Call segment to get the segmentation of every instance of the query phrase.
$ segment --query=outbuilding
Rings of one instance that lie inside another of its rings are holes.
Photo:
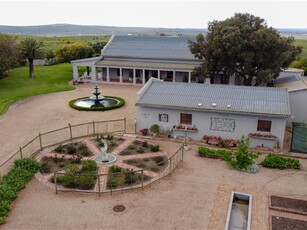
[[[237,139],[244,135],[250,137],[250,143],[251,147],[266,147],[269,149],[273,149],[275,142],[279,141],[281,147],[283,146],[286,121],[290,116],[289,96],[286,88],[251,87],[231,85],[211,84],[198,84],[196,83],[186,84],[178,82],[165,82],[157,79],[151,78],[140,90],[137,94],[137,103],[136,101],[137,112],[136,127],[137,131],[144,129],[150,129],[152,124],[158,124],[162,130],[172,130],[172,137],[181,137],[186,135],[190,138],[196,140],[200,140],[205,136],[216,136],[228,139]]]

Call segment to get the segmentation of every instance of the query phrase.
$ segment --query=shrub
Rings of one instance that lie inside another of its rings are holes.
[[[84,156],[91,156],[92,155],[90,151],[88,150],[90,149],[85,148],[87,149],[82,149],[80,152],[81,155]]]
[[[150,127],[150,131],[153,133],[159,133],[159,131],[160,129],[158,124],[154,124]]]
[[[198,148],[198,152],[199,156],[205,157],[216,158],[222,159],[226,161],[226,162],[230,162],[232,157],[232,152],[229,150],[222,150],[218,149],[216,150],[207,148],[203,146],[199,146]]]
[[[295,169],[299,169],[300,167],[300,161],[297,159],[289,158],[281,156],[274,154],[270,154],[266,156],[264,160],[261,164],[265,167],[271,168],[286,169],[292,168]]]
[[[36,172],[40,169],[40,164],[31,157],[20,159],[15,161],[13,166],[9,172],[1,179],[0,186],[0,225],[5,223],[5,219],[7,215],[10,210],[10,206],[12,202],[16,199],[19,191],[24,188],[31,179]]]
[[[142,143],[142,147],[146,148],[147,146],[148,148],[148,142],[147,141],[143,141]]]
[[[84,160],[83,162],[82,160],[82,164],[81,162],[82,166],[81,171],[84,172],[94,172],[95,174],[97,167],[97,163],[95,161],[91,160]]]
[[[75,147],[71,145],[70,144],[67,148],[67,153],[71,155],[74,155],[76,152],[77,151]]]
[[[164,163],[165,158],[162,156],[157,156],[152,158],[155,162],[155,163],[161,166],[164,166],[165,162]]]
[[[62,153],[64,150],[63,146],[61,145],[60,145],[56,147],[54,151],[59,152],[57,153]]]
[[[136,149],[136,146],[133,144],[129,145],[128,148],[129,150],[133,150]]]
[[[158,152],[160,150],[160,146],[158,145],[152,145],[151,147],[151,151],[154,152]]]
[[[109,169],[110,174],[111,173],[114,173],[121,172],[123,169],[120,167],[116,165],[112,165]]]
[[[137,150],[137,153],[144,153],[145,152],[143,148],[141,147],[140,146]]]
[[[113,140],[113,135],[107,135],[107,138],[105,139],[109,140]]]
[[[115,147],[117,145],[114,141],[110,141],[110,145],[111,147]]]
[[[47,162],[42,162],[41,165],[40,172],[43,173],[50,173],[51,169],[51,167],[49,163]]]

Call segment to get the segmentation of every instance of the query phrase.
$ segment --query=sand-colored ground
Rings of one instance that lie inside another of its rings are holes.
[[[220,160],[201,158],[196,155],[196,146],[192,146],[191,150],[186,152],[183,164],[169,177],[143,190],[139,190],[102,196],[71,193],[60,193],[56,195],[54,190],[34,179],[28,185],[20,194],[14,203],[6,224],[0,228],[5,229],[224,229],[231,190],[254,194],[253,203],[252,224],[254,229],[269,229],[268,194],[290,195],[307,199],[307,191],[306,187],[307,177],[307,160],[301,159],[303,170],[273,170],[260,167],[260,173],[254,174],[244,173],[233,169]],[[103,120],[127,117],[128,132],[134,132],[135,104],[136,93],[139,88],[131,86],[102,85],[102,92],[106,95],[117,95],[126,99],[127,104],[119,110],[103,112],[79,112],[71,109],[67,104],[69,100],[78,97],[87,96],[92,89],[93,85],[86,84],[78,86],[74,91],[44,95],[30,98],[16,104],[5,114],[0,119],[0,162],[28,141],[38,133],[58,128],[70,123],[75,124],[95,120]],[[178,143],[160,141],[161,148],[167,152],[178,148]],[[125,205],[126,211],[119,213],[114,213],[113,207],[119,204]]]

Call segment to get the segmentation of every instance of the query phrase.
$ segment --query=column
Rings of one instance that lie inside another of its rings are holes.
[[[97,78],[97,73],[95,65],[93,65],[92,67],[91,65],[92,72],[91,77],[92,82],[94,80],[95,81],[99,80]]]
[[[175,70],[173,70],[173,82],[175,82]]]
[[[160,79],[160,70],[158,70],[158,79]]]
[[[109,69],[109,67],[107,67],[107,82],[110,82]]]
[[[188,83],[191,83],[191,72],[187,72],[189,73],[188,78]]]
[[[122,70],[122,68],[120,68],[120,77],[119,75],[120,79],[120,83],[124,82],[123,81]]]
[[[73,64],[73,78],[76,80],[78,80],[79,75],[78,72],[78,68],[76,64]]]
[[[133,72],[133,83],[135,86],[136,82],[136,69],[134,67]]]
[[[229,78],[229,85],[235,85],[235,74],[232,74]]]
[[[145,83],[145,69],[143,69],[142,82],[143,86]]]

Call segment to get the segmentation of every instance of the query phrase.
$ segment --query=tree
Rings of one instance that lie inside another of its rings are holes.
[[[12,36],[5,34],[0,33],[0,78],[8,73],[7,72],[7,71],[17,66],[18,66],[19,52],[17,44],[17,38],[16,36]]]
[[[34,39],[30,38],[29,38],[22,40],[20,43],[21,53],[23,57],[28,59],[29,65],[29,74],[31,78],[34,78],[34,67],[33,63],[34,59],[38,59],[42,57],[43,55],[42,48],[43,44],[38,42]]]
[[[277,31],[271,27],[267,27],[264,19],[248,14],[235,14],[234,16],[223,21],[217,21],[209,22],[208,29],[208,33],[204,36],[200,34],[196,38],[196,42],[189,41],[189,47],[192,53],[196,57],[203,60],[202,64],[195,68],[194,73],[200,76],[214,78],[215,75],[222,72],[228,76],[235,74],[240,76],[244,85],[266,85],[278,76],[282,68],[288,67],[291,62],[296,59],[303,49],[293,45],[294,37],[281,37]]]
[[[92,46],[85,44],[74,44],[70,45],[67,45],[59,47],[55,50],[55,58],[57,62],[61,63],[65,62],[69,62],[72,60],[73,60],[92,57],[94,53],[94,50]]]
[[[301,69],[305,70],[304,71],[304,75],[307,75],[307,57],[301,57],[297,60],[292,62],[290,66],[291,67]]]

